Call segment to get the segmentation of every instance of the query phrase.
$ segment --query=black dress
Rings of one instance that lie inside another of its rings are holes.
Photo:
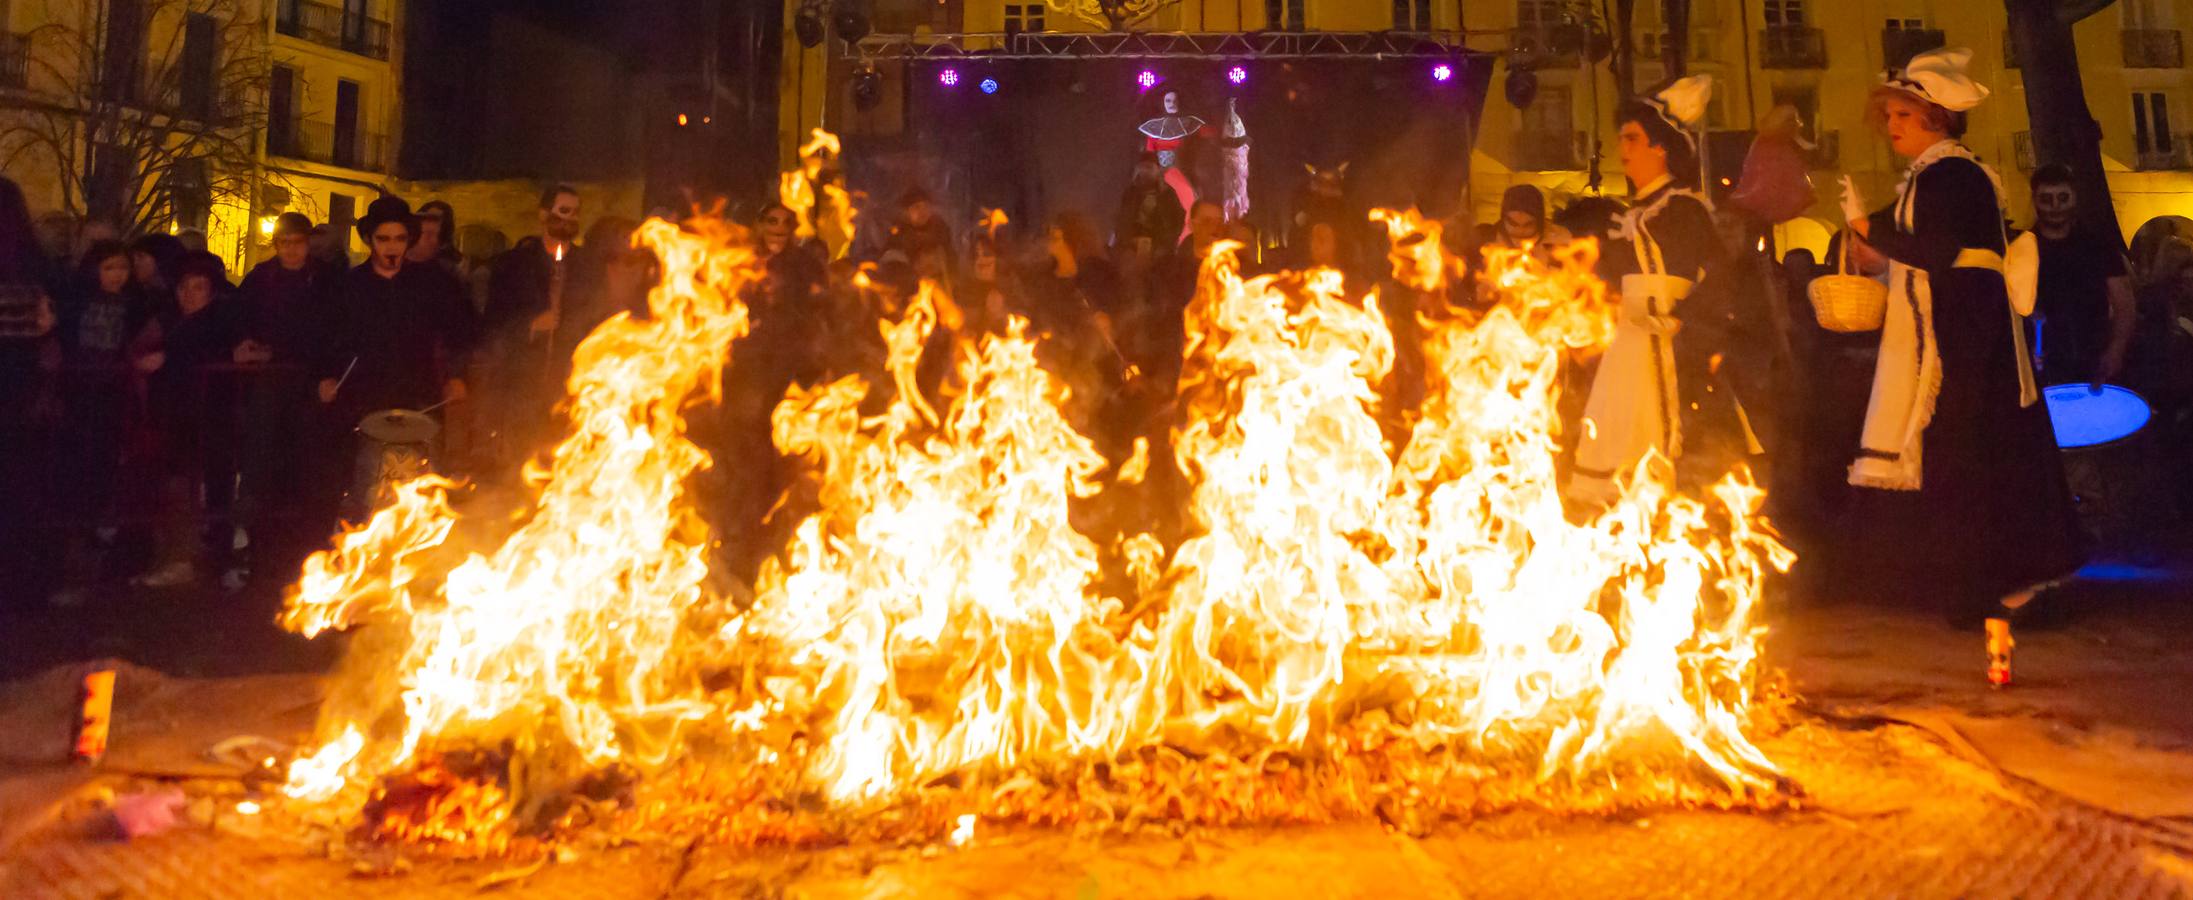
[[[2002,274],[1992,268],[1955,266],[1959,254],[1968,248],[2003,252],[2001,220],[1993,182],[1977,162],[1952,156],[1933,163],[1916,175],[1911,233],[1899,230],[1892,208],[1872,215],[1868,243],[1891,259],[1926,272],[1932,290],[1933,332],[1941,362],[1941,387],[1924,433],[1920,491],[1867,490],[1857,510],[1868,558],[1854,560],[1876,595],[1934,604],[1953,614],[1981,609],[2007,594],[2073,573],[2086,555],[2045,402],[2023,406],[2009,302]]]

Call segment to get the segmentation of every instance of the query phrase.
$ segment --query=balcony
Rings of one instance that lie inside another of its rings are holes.
[[[1828,65],[1823,32],[1819,29],[1806,26],[1770,26],[1760,30],[1760,65],[1762,69],[1785,70],[1824,69]]]
[[[386,21],[367,18],[362,11],[353,12],[340,7],[300,0],[282,0],[277,5],[276,29],[279,33],[321,45],[381,60],[388,60],[390,27]]]
[[[27,88],[27,63],[29,52],[29,42],[25,36],[0,32],[0,88]]]
[[[1891,70],[1900,70],[1917,54],[1946,46],[1946,35],[1941,29],[1883,29],[1882,38],[1884,67]]]
[[[2137,152],[2136,168],[2144,171],[2193,169],[2193,134],[2179,133],[2168,136],[2169,145],[2165,147],[2151,146],[2140,147]]]
[[[2018,169],[2022,171],[2032,171],[2036,166],[2036,155],[2032,136],[2030,131],[2017,131],[2012,135],[2013,143],[2013,156]]]
[[[1523,171],[1565,171],[1582,169],[1582,149],[1587,138],[1584,132],[1552,132],[1525,130],[1515,133],[1514,156],[1514,168]]]
[[[1814,147],[1807,155],[1806,161],[1809,168],[1816,170],[1826,170],[1838,168],[1839,162],[1839,131],[1828,131],[1813,136]]]
[[[1514,30],[1511,43],[1517,53],[1538,65],[1569,66],[1577,65],[1586,39],[1586,32],[1581,26],[1562,24],[1546,25],[1525,25]]]
[[[2182,47],[2180,33],[2174,29],[2126,29],[2121,31],[2124,68],[2152,68],[2175,69],[2183,67]]]
[[[339,134],[333,124],[298,120],[271,120],[267,134],[267,154],[368,172],[383,173],[388,171],[390,143],[385,136],[356,131]]]

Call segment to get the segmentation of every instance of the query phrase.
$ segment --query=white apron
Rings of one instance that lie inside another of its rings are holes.
[[[1669,462],[1682,455],[1679,398],[1673,339],[1679,324],[1674,317],[1677,304],[1695,288],[1695,279],[1668,274],[1662,254],[1640,215],[1631,231],[1640,272],[1623,276],[1620,288],[1621,305],[1615,334],[1599,365],[1587,402],[1569,495],[1578,500],[1606,502],[1618,495],[1617,483],[1652,453]]]

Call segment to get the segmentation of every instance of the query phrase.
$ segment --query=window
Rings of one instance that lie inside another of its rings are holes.
[[[1920,18],[1900,18],[1892,17],[1887,19],[1884,26],[1885,30],[1925,30],[1926,26],[1924,20]]]
[[[190,13],[186,15],[179,76],[180,94],[180,110],[183,114],[203,121],[212,118],[215,99],[215,60],[218,51],[216,21],[210,14]]]
[[[106,8],[105,36],[100,50],[101,96],[112,101],[135,100],[139,92],[138,77],[144,54],[145,8],[142,0],[110,0]]]
[[[1819,135],[1818,118],[1818,93],[1816,88],[1809,86],[1776,86],[1772,92],[1772,104],[1777,107],[1787,105],[1796,110],[1800,120],[1800,132],[1806,139],[1816,141]]]
[[[1764,23],[1768,28],[1781,27],[1801,27],[1807,24],[1803,0],[1764,0]]]
[[[1517,9],[1517,27],[1526,29],[1549,28],[1561,24],[1563,18],[1560,0],[1518,0]]]
[[[2126,29],[2169,29],[2175,27],[2171,11],[2171,4],[2162,0],[2121,0],[2119,5],[2123,22],[2122,27]]]
[[[345,235],[349,235],[355,229],[356,213],[355,197],[340,193],[331,193],[329,197],[327,223],[329,228]]]
[[[2168,99],[2162,92],[2133,92],[2132,106],[2136,147],[2141,154],[2167,154],[2173,151],[2175,137],[2172,133]]]
[[[1432,30],[1431,0],[1393,0],[1393,10],[1392,29],[1423,32]]]
[[[360,88],[358,83],[345,79],[337,82],[335,117],[333,132],[332,160],[334,164],[351,168],[363,168],[362,156],[360,149]]]
[[[286,65],[276,64],[271,67],[268,94],[267,150],[270,154],[295,157],[299,155],[296,145],[296,70]]]
[[[1271,29],[1291,31],[1301,31],[1305,26],[1305,0],[1265,0],[1267,27]]]
[[[1045,19],[1045,3],[1039,2],[1019,3],[1011,3],[1004,5],[1004,29],[1007,33],[1028,32],[1041,32],[1046,30]]]

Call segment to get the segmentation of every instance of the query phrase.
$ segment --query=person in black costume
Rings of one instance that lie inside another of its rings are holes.
[[[1621,309],[1615,338],[1602,357],[1592,385],[1568,495],[1582,502],[1605,502],[1615,495],[1618,483],[1650,455],[1700,473],[1696,481],[1710,480],[1743,455],[1741,432],[1732,402],[1706,369],[1719,333],[1712,328],[1687,328],[1694,321],[1692,291],[1725,256],[1707,199],[1697,191],[1697,144],[1691,130],[1702,116],[1711,91],[1710,76],[1691,76],[1629,104],[1619,112],[1621,157],[1636,201],[1621,217],[1599,260],[1599,276],[1618,296]]]
[[[1966,112],[1988,95],[1964,73],[1969,50],[1947,49],[1922,53],[1873,93],[1870,115],[1885,128],[1897,153],[1912,159],[1894,205],[1870,213],[1846,176],[1843,214],[1866,245],[1889,260],[1890,294],[1866,422],[1849,481],[1870,490],[1859,508],[1868,589],[1936,604],[1959,620],[2023,609],[2039,589],[2068,577],[2083,561],[2084,549],[2045,404],[2039,402],[2021,325],[2010,303],[2002,270],[2004,235],[2000,187],[1995,175],[1958,142]]]

